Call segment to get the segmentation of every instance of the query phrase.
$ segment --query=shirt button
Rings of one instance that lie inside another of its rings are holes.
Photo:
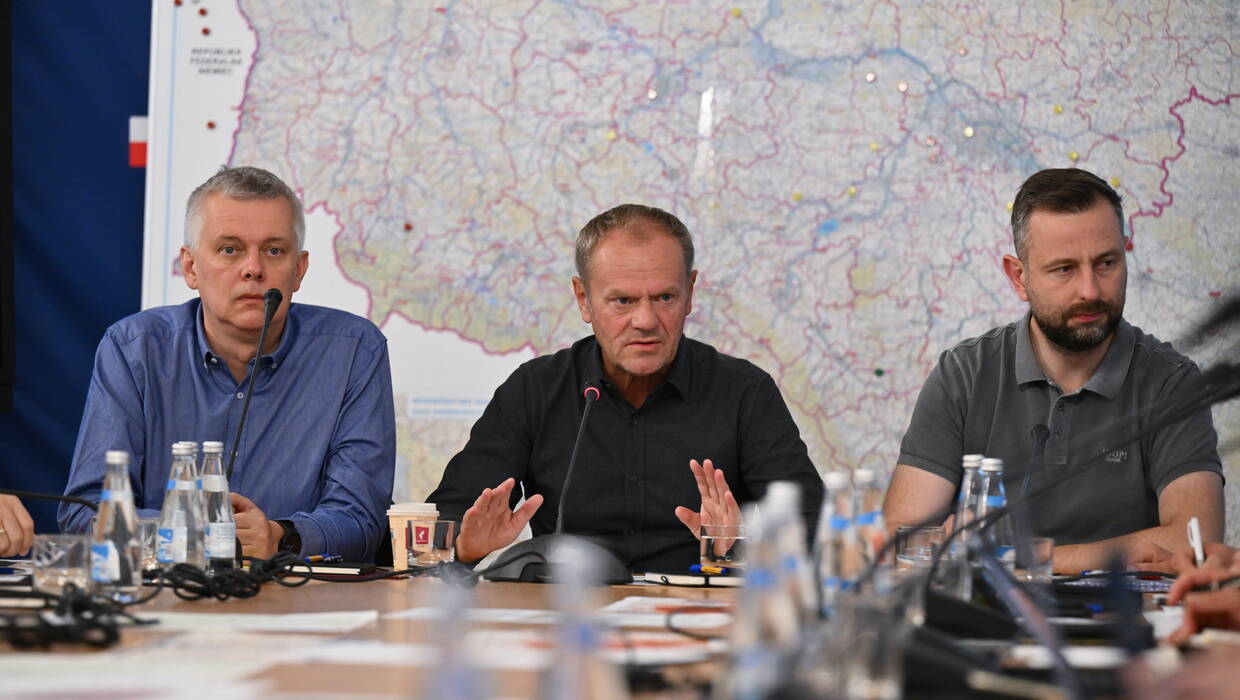
[[[632,427],[636,427],[639,425],[639,421],[636,417],[631,420],[631,425]]]
[[[218,364],[218,358],[212,357],[210,360],[212,364]]]
[[[244,392],[237,392],[236,397],[239,400],[244,399]]]
[[[629,478],[630,483],[637,483],[639,480],[637,476],[635,475],[630,475]]]

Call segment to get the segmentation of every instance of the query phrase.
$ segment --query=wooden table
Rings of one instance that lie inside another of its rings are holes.
[[[327,637],[409,644],[430,644],[433,621],[383,618],[383,614],[436,604],[437,581],[426,579],[389,579],[367,582],[335,582],[313,581],[296,589],[267,583],[259,595],[249,599],[223,601],[183,601],[166,589],[146,604],[130,609],[136,614],[155,612],[270,614],[378,610],[380,619],[346,635]],[[277,691],[292,694],[371,694],[413,697],[425,686],[431,669],[411,666],[280,663],[252,677],[270,682]],[[551,609],[559,585],[481,582],[474,590],[473,608]],[[629,585],[597,588],[595,601],[599,607],[632,595],[735,601],[736,589]],[[538,691],[539,673],[503,671],[492,674],[492,686],[505,697],[534,697]],[[138,651],[171,633],[156,626],[123,629],[121,642],[106,653]],[[470,628],[531,628],[527,625],[474,623]],[[709,664],[698,664],[699,669],[688,673],[710,673]],[[81,652],[82,646],[55,650]]]

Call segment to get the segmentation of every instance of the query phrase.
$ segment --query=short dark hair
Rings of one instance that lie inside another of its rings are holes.
[[[694,245],[687,227],[671,213],[655,207],[630,203],[617,206],[594,217],[578,233],[575,249],[575,260],[578,276],[587,283],[595,249],[605,236],[612,231],[629,228],[635,223],[642,222],[657,226],[676,239],[682,249],[686,277],[693,271],[694,255]]]
[[[1044,169],[1029,177],[1021,186],[1013,203],[1011,215],[1011,224],[1014,244],[1018,257],[1023,261],[1027,260],[1029,245],[1029,219],[1036,210],[1058,213],[1080,213],[1088,210],[1101,201],[1109,202],[1116,214],[1122,236],[1124,231],[1124,219],[1121,196],[1105,181],[1092,173],[1078,168]]]
[[[209,195],[216,194],[239,200],[260,200],[283,199],[289,204],[293,230],[298,251],[304,250],[305,228],[303,206],[296,194],[284,181],[270,171],[250,166],[229,167],[224,166],[192,192],[187,202],[185,232],[185,246],[192,249],[198,244],[202,226],[202,207]]]

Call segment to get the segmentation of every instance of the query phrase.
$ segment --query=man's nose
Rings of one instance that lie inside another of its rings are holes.
[[[243,278],[247,280],[256,280],[260,281],[264,279],[265,275],[261,250],[257,250],[248,253],[245,257],[242,270]]]
[[[633,311],[630,318],[630,322],[633,327],[640,330],[648,330],[657,327],[657,317],[654,311],[652,302],[648,299],[643,299],[636,302],[636,307]]]
[[[1091,301],[1098,299],[1101,295],[1100,285],[1096,271],[1091,268],[1085,267],[1078,279],[1077,295],[1083,300]]]

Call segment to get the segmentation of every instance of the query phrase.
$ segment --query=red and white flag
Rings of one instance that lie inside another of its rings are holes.
[[[129,121],[129,167],[144,168],[147,164],[148,120],[147,116],[130,116]]]

